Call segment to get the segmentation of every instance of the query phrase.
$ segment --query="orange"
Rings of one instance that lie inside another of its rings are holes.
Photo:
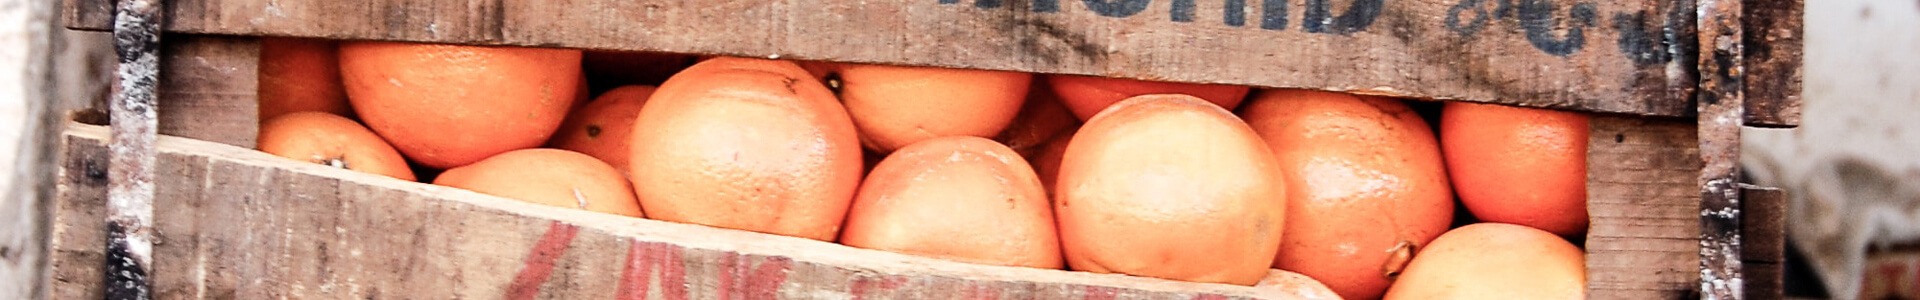
[[[706,60],[675,75],[658,88],[635,120],[631,137],[630,173],[643,208],[655,219],[832,241],[837,236],[862,175],[862,153],[853,123],[826,87],[792,62],[747,58],[725,57]]]
[[[337,42],[323,39],[289,38],[269,37],[260,39],[260,60],[257,70],[257,88],[259,119],[263,122],[285,114],[304,111],[319,111],[349,117],[353,116],[342,82]]]
[[[1055,190],[1062,159],[1079,125],[1075,125],[1066,129],[1055,137],[1044,144],[1034,155],[1029,157],[1030,164],[1034,166],[1036,172],[1040,177],[1043,184],[1046,188],[1047,194],[1052,198]]]
[[[1117,273],[1188,281],[1253,285],[1266,275],[1281,241],[1286,209],[1284,179],[1273,156],[1254,131],[1228,111],[1199,98],[1183,95],[1145,95],[1124,100],[1095,116],[1072,137],[1061,162],[1055,204],[1065,257],[1071,269],[1101,273]]]
[[[348,42],[341,45],[341,70],[349,99],[355,110],[372,130],[384,137],[409,158],[425,166],[444,169],[471,163],[503,152],[540,146],[558,128],[575,99],[580,79],[580,52],[576,50],[424,44],[388,42]]]
[[[830,81],[837,76],[839,98],[860,131],[863,146],[882,154],[888,153],[903,146],[931,138],[958,135],[984,137],[993,137],[1006,127],[1018,113],[1027,94],[1033,75],[1017,72],[858,64],[825,64],[814,67],[815,72],[825,72]]]
[[[1583,236],[1589,224],[1586,202],[1587,151],[1589,134],[1588,117],[1577,113],[1479,103],[1448,102],[1442,110],[1440,135],[1446,163],[1460,200],[1473,216],[1483,221],[1526,225],[1569,237]]]
[[[1262,90],[1244,105],[1241,116],[1269,145],[1289,186],[1286,236],[1273,267],[1308,275],[1322,282],[1347,299],[1376,299],[1386,291],[1392,275],[1398,272],[1417,249],[1445,231],[1452,221],[1454,205],[1438,143],[1426,121],[1400,100],[1307,90]]]
[[[1063,265],[1052,209],[1040,183],[1032,168],[1013,150],[988,139],[968,136],[951,136],[924,140],[899,149],[884,159],[865,179],[852,205],[840,241],[848,246],[889,251],[982,264],[1058,269]]]
[[[1048,84],[1062,101],[1082,120],[1087,120],[1097,113],[1120,100],[1139,95],[1154,94],[1183,94],[1198,97],[1229,110],[1233,110],[1244,100],[1250,89],[1244,86],[1164,82],[1074,75],[1047,75]]]
[[[610,51],[585,51],[583,55],[583,70],[595,92],[602,92],[618,87],[630,85],[658,85],[671,76],[696,62],[694,55],[648,52]]]
[[[574,151],[592,156],[610,164],[625,174],[629,165],[629,133],[634,129],[632,125],[640,110],[655,90],[653,86],[634,85],[621,87],[608,91],[579,109],[573,110],[548,144],[552,147]]]
[[[329,113],[308,111],[291,113],[266,121],[259,129],[257,145],[261,151],[283,157],[411,181],[416,178],[404,159],[395,149],[377,135],[350,119]]]
[[[1303,300],[1338,300],[1343,298],[1319,281],[1305,275],[1278,269],[1269,270],[1268,275],[1255,285],[1256,288],[1276,291]]]
[[[1025,103],[1018,113],[1007,127],[994,138],[1026,157],[1032,157],[1055,137],[1071,130],[1080,123],[1070,110],[1054,96],[1051,88],[1046,86],[1045,81],[1036,78],[1028,92]]]
[[[644,217],[629,182],[613,167],[588,155],[559,149],[536,148],[510,151],[468,165],[450,169],[442,173],[434,180],[433,184],[460,188],[491,195],[550,206],[572,208],[635,217]]]
[[[1582,250],[1554,234],[1525,226],[1497,223],[1479,223],[1454,229],[1440,236],[1416,257],[1387,293],[1384,299],[1431,299],[1436,300],[1467,299],[1585,299],[1586,277],[1585,263]]]

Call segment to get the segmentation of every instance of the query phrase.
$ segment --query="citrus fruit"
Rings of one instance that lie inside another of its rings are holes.
[[[257,71],[257,90],[259,119],[263,122],[288,113],[304,111],[317,111],[350,117],[354,116],[342,84],[337,42],[322,39],[267,37],[260,40],[260,59]]]
[[[1026,157],[1030,158],[1057,136],[1074,129],[1080,122],[1072,113],[1053,93],[1052,89],[1045,85],[1045,80],[1036,78],[1028,92],[1024,105],[1008,126],[993,139],[1005,145]]]
[[[1057,269],[1063,266],[1052,209],[1037,176],[1026,162],[1009,148],[988,139],[969,136],[949,136],[924,140],[899,149],[881,161],[863,182],[850,210],[839,242],[851,246],[985,264]]]
[[[580,78],[580,52],[576,50],[451,45],[361,41],[342,43],[340,52],[341,70],[349,99],[358,114],[374,132],[378,133],[409,158],[423,165],[443,169],[468,164],[503,152],[539,146],[554,133],[575,101]]]
[[[460,188],[491,195],[544,205],[579,209],[635,217],[644,217],[630,184],[618,171],[606,163],[587,155],[565,150],[545,148],[534,148],[510,151],[467,165],[446,170],[435,179],[433,184]]]
[[[283,157],[411,181],[416,178],[404,159],[395,149],[380,137],[358,123],[344,117],[324,112],[308,111],[289,113],[269,120],[260,126],[256,146],[261,151]]]
[[[1228,110],[1234,110],[1250,91],[1249,87],[1225,85],[1181,83],[1098,77],[1075,75],[1047,75],[1046,80],[1055,93],[1072,112],[1082,120],[1087,120],[1105,108],[1123,99],[1135,96],[1151,94],[1184,94],[1204,99]]]
[[[1256,288],[1276,291],[1303,300],[1335,300],[1344,299],[1321,282],[1302,274],[1278,269],[1271,269],[1269,274],[1256,284]]]
[[[959,135],[985,137],[995,136],[1011,122],[1025,101],[1032,75],[1018,72],[859,64],[828,64],[814,69],[827,71],[828,80],[837,80],[839,98],[860,131],[863,144],[866,148],[884,154],[909,144],[930,138]]]
[[[1479,103],[1447,102],[1441,114],[1441,142],[1454,188],[1465,207],[1479,220],[1531,226],[1568,237],[1583,236],[1589,223],[1586,202],[1586,162],[1589,133],[1588,117],[1577,113]]]
[[[1286,206],[1284,181],[1272,154],[1252,129],[1228,111],[1199,98],[1183,95],[1144,95],[1123,100],[1090,119],[1071,139],[1061,162],[1054,203],[1065,257],[1071,269],[1101,273],[1117,273],[1188,281],[1253,285],[1266,275],[1281,240]]]
[[[634,122],[631,134],[629,170],[641,203],[651,218],[830,241],[837,236],[861,176],[862,154],[854,125],[829,89],[792,62],[732,57],[721,57],[703,61],[673,76],[657,89]]]
[[[654,86],[632,85],[610,90],[570,114],[548,143],[552,147],[574,151],[592,156],[608,163],[625,174],[629,165],[628,157],[631,153],[628,144],[634,121],[640,110],[655,90]]]
[[[1384,299],[1428,299],[1439,300],[1462,299],[1585,299],[1585,264],[1582,250],[1552,233],[1526,226],[1498,223],[1476,223],[1451,230],[1436,239],[1414,259],[1386,294]]]
[[[1346,299],[1375,299],[1385,292],[1391,280],[1418,248],[1447,230],[1453,215],[1453,200],[1439,147],[1427,122],[1400,100],[1317,91],[1284,90],[1262,90],[1244,105],[1241,115],[1264,140],[1273,152],[1289,186],[1286,233],[1273,267],[1307,275],[1324,283]]]

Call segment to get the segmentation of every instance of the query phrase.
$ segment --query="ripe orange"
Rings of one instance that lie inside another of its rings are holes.
[[[1025,104],[1007,127],[993,139],[1005,145],[1026,157],[1032,157],[1055,137],[1078,126],[1080,122],[1065,105],[1053,93],[1052,89],[1045,85],[1045,80],[1036,78],[1026,97]]]
[[[1189,281],[1253,285],[1266,275],[1281,241],[1286,209],[1286,188],[1276,160],[1254,131],[1230,112],[1198,98],[1184,95],[1145,95],[1124,100],[1095,116],[1073,136],[1065,151],[1058,179],[1055,204],[1065,256],[1071,269],[1101,273],[1117,273]]]
[[[319,111],[349,117],[353,116],[342,82],[337,42],[323,39],[288,38],[269,37],[260,39],[260,59],[257,71],[257,88],[259,120],[263,122],[285,114],[304,111]]]
[[[1382,294],[1413,252],[1445,231],[1450,226],[1454,205],[1439,147],[1428,124],[1406,104],[1394,99],[1305,90],[1262,90],[1246,103],[1241,115],[1271,148],[1288,182],[1288,217],[1284,241],[1273,266],[1316,278],[1347,299],[1375,299]]]
[[[1577,113],[1477,103],[1447,102],[1441,114],[1441,140],[1448,169],[1461,202],[1480,220],[1531,226],[1564,236],[1575,237],[1584,235],[1588,226],[1586,195],[1587,152],[1589,133],[1588,117]]]
[[[1404,299],[1585,299],[1586,273],[1582,250],[1552,233],[1525,226],[1497,223],[1480,223],[1453,229],[1436,239],[1414,259],[1384,297],[1389,300]]]
[[[1278,269],[1271,269],[1267,276],[1255,285],[1256,288],[1276,291],[1303,300],[1338,300],[1343,298],[1322,283],[1306,275]]]
[[[341,70],[349,99],[355,110],[373,131],[384,137],[409,158],[423,165],[443,169],[468,164],[503,152],[539,146],[556,130],[575,101],[580,78],[580,52],[576,50],[399,43],[395,42],[348,42],[341,45]]]
[[[827,64],[813,68],[817,72],[825,71],[829,77],[837,76],[839,98],[860,131],[863,146],[882,154],[919,141],[937,137],[961,135],[983,137],[993,137],[1007,126],[1018,113],[1027,94],[1033,75],[1018,72],[856,64]]]
[[[1037,176],[1026,162],[1009,148],[987,139],[968,136],[950,136],[924,140],[899,149],[884,159],[865,179],[852,205],[840,241],[848,246],[889,251],[984,264],[1059,269],[1063,264],[1052,210]]]
[[[634,121],[643,106],[657,88],[651,86],[633,85],[618,88],[608,91],[579,109],[574,110],[567,118],[548,144],[552,147],[579,152],[600,159],[620,170],[624,174],[628,173],[628,156],[632,154],[629,149],[629,134],[632,130]]]
[[[433,184],[467,189],[486,194],[551,206],[572,208],[635,217],[644,217],[629,182],[616,170],[606,163],[587,155],[559,149],[535,148],[510,151],[468,165],[450,169],[442,173],[434,180]]]
[[[832,241],[837,236],[862,174],[861,148],[852,122],[827,88],[792,62],[745,58],[725,57],[706,60],[675,75],[658,88],[635,120],[631,137],[630,173],[643,208],[655,219]]]
[[[261,151],[283,157],[411,181],[416,178],[404,159],[395,149],[377,135],[350,119],[329,113],[309,111],[286,114],[267,121],[260,127],[256,145]]]
[[[1235,109],[1244,99],[1250,89],[1244,86],[1163,82],[1073,75],[1047,75],[1048,84],[1073,113],[1082,120],[1087,120],[1100,111],[1117,102],[1130,97],[1151,94],[1184,94],[1200,98],[1229,110]]]

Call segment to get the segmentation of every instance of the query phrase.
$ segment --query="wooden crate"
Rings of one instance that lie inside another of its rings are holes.
[[[512,1],[464,0],[175,0],[168,3],[159,119],[162,133],[182,137],[161,139],[154,281],[160,298],[668,298],[868,298],[1215,299],[1277,297],[1251,288],[1060,271],[972,265],[856,249],[822,242],[536,206],[463,191],[325,168],[249,151],[258,122],[254,104],[255,35],[654,51],[936,66],[1331,90],[1432,100],[1487,102],[1592,112],[1588,184],[1592,228],[1585,240],[1590,298],[1669,299],[1698,297],[1701,271],[1702,127],[1696,122],[1693,0],[1561,1],[1499,0],[1319,1],[977,0],[811,1],[755,0],[712,2],[633,0]],[[75,122],[65,133],[52,256],[55,299],[100,297],[106,152],[104,128]],[[1746,124],[1789,127],[1798,122],[1800,1],[1746,0]],[[112,0],[67,0],[68,27],[108,29]],[[1745,245],[1778,245],[1778,222],[1749,222]],[[1771,220],[1770,209],[1749,210],[1748,220]]]

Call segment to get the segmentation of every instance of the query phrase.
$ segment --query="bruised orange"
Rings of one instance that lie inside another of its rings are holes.
[[[814,72],[825,72],[830,81],[837,78],[839,98],[860,131],[863,144],[866,148],[884,154],[909,144],[936,137],[960,135],[964,136],[993,137],[1006,127],[1018,113],[1027,94],[1033,75],[1018,72],[882,65],[815,63]]]
[[[1588,117],[1578,113],[1480,103],[1448,102],[1443,108],[1441,118],[1441,140],[1448,169],[1461,202],[1477,218],[1483,221],[1526,225],[1573,238],[1584,235],[1588,226],[1586,179],[1589,130]]]
[[[1384,297],[1389,300],[1407,299],[1438,300],[1468,299],[1586,299],[1586,269],[1582,250],[1552,233],[1526,226],[1498,223],[1476,223],[1451,230],[1436,239],[1413,260]]]
[[[553,147],[583,153],[602,160],[620,170],[623,174],[628,173],[630,149],[628,145],[631,141],[629,135],[633,128],[634,120],[649,97],[653,94],[655,86],[633,85],[618,88],[608,91],[570,114],[548,144]]]
[[[349,117],[353,116],[342,82],[337,42],[322,39],[267,37],[260,40],[260,59],[257,71],[257,88],[259,119],[263,122],[292,112],[311,111],[323,112]]]
[[[385,138],[410,159],[425,166],[444,169],[468,164],[503,152],[540,146],[554,133],[575,101],[580,79],[580,50],[474,46],[361,41],[342,43],[340,52],[341,70],[349,99],[355,110],[371,129]]]
[[[1059,269],[1063,265],[1052,208],[1033,169],[1016,153],[1005,146],[984,138],[965,136],[951,136],[924,140],[899,149],[887,157],[865,178],[850,210],[840,242],[849,246],[897,252],[984,264]]]
[[[1082,120],[1087,120],[1097,113],[1116,102],[1135,96],[1151,94],[1185,94],[1203,99],[1228,110],[1233,110],[1243,101],[1250,89],[1244,86],[1182,83],[1151,81],[1117,78],[1109,78],[1075,75],[1047,75],[1048,84],[1059,98]]]
[[[1296,272],[1318,279],[1347,299],[1378,299],[1415,251],[1445,231],[1453,220],[1453,200],[1438,144],[1427,122],[1400,100],[1317,91],[1284,89],[1259,91],[1243,108],[1241,115],[1272,149],[1289,186],[1286,234],[1273,267]]]
[[[1274,157],[1254,131],[1228,111],[1199,98],[1183,95],[1145,95],[1123,100],[1090,119],[1071,139],[1061,162],[1054,202],[1065,256],[1071,269],[1101,273],[1117,273],[1189,281],[1253,285],[1266,275],[1279,246],[1285,222],[1287,188]]]
[[[412,181],[416,178],[404,159],[392,146],[375,134],[358,123],[344,117],[324,112],[309,111],[286,114],[267,121],[260,127],[256,146],[261,151],[283,157]]]
[[[748,58],[722,57],[703,61],[673,76],[657,89],[634,122],[631,134],[629,170],[641,203],[651,218],[830,241],[837,236],[862,174],[862,153],[854,125],[829,89],[792,62]]]
[[[510,151],[468,165],[446,170],[435,179],[433,184],[467,189],[486,194],[551,206],[572,208],[635,217],[644,217],[630,184],[618,171],[606,163],[587,155],[565,150],[545,148],[535,148]]]

